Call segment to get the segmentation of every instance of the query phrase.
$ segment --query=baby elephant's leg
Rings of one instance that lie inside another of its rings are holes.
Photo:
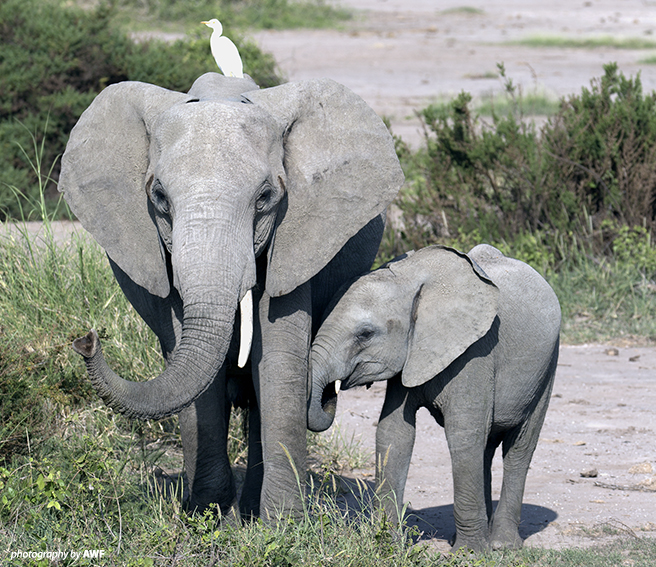
[[[377,428],[376,437],[376,491],[384,510],[391,521],[397,523],[401,520],[400,515],[403,505],[403,495],[415,439],[415,422],[416,407],[412,407],[409,403],[409,390],[402,385],[400,375],[388,381],[385,400]]]
[[[472,423],[468,425],[462,422],[457,425],[450,423],[445,415],[445,431],[451,457],[454,487],[454,518],[456,526],[456,537],[453,546],[454,551],[463,547],[479,552],[489,549],[489,532],[485,493],[485,452],[487,431],[480,424]]]
[[[493,549],[512,548],[519,548],[523,546],[523,541],[518,532],[526,478],[533,453],[536,447],[548,405],[551,393],[550,385],[545,390],[538,401],[536,408],[526,421],[507,434],[503,442],[503,479],[500,499],[492,520],[491,545]]]

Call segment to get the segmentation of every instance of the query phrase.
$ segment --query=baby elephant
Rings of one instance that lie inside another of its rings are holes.
[[[561,315],[559,303],[553,290],[535,270],[520,261],[508,258],[490,245],[478,245],[467,254],[435,245],[401,257],[376,270],[359,277],[338,295],[313,344],[311,354],[311,397],[308,408],[308,427],[316,432],[329,428],[335,416],[337,391],[382,380],[389,380],[376,438],[376,484],[387,514],[397,522],[415,439],[415,415],[419,407],[426,407],[440,425],[444,427],[451,456],[454,484],[454,514],[457,531],[453,548],[467,547],[476,551],[523,545],[518,532],[526,476],[547,410],[557,364]],[[494,450],[503,442],[503,483],[499,501],[493,516],[491,489],[491,466]]]

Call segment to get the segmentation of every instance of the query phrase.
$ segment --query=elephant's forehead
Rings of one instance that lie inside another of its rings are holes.
[[[270,115],[255,105],[237,102],[211,101],[202,101],[175,105],[161,115],[155,125],[154,134],[157,140],[161,145],[169,147],[173,144],[194,144],[197,150],[200,143],[219,144],[228,143],[232,146],[241,142],[251,145],[261,142],[268,143],[277,131],[277,125]]]
[[[376,272],[372,272],[356,281],[347,294],[353,305],[353,310],[363,310],[370,313],[393,297],[393,284],[385,278],[381,278]]]

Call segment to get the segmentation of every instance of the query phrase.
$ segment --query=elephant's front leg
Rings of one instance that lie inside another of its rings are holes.
[[[190,489],[190,497],[187,507],[190,511],[206,509],[211,503],[218,503],[222,514],[230,518],[238,518],[239,514],[235,499],[236,495],[235,483],[227,452],[227,438],[230,415],[230,402],[226,393],[225,364],[214,382],[195,402],[179,414],[179,418],[186,471]]]
[[[264,470],[260,510],[263,519],[272,519],[281,514],[303,515],[306,474],[307,396],[308,360],[311,336],[311,283],[306,283],[285,296],[272,299],[264,292],[261,298],[255,319],[252,358],[254,383],[260,408],[261,430]]]
[[[415,440],[416,424],[416,406],[409,404],[410,391],[401,384],[401,376],[397,375],[387,383],[386,395],[376,433],[376,493],[384,510],[392,522],[397,523],[401,520],[400,515],[403,505],[403,496]]]

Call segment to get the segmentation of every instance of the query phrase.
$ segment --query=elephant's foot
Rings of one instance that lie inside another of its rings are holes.
[[[241,516],[238,503],[236,499],[230,505],[218,505],[212,502],[206,502],[202,503],[193,498],[189,498],[184,504],[184,509],[187,514],[202,514],[209,510],[211,513],[215,514],[222,525],[228,525],[237,527],[241,525]]]
[[[450,552],[454,553],[461,549],[467,549],[476,552],[482,552],[489,551],[491,548],[489,539],[484,535],[477,535],[465,536],[462,534],[457,533],[452,547]]]
[[[520,549],[523,545],[523,540],[519,534],[517,526],[515,522],[505,521],[495,518],[493,521],[491,536],[491,546],[493,550],[508,549]]]
[[[260,515],[260,492],[251,494],[245,490],[242,493],[239,504],[239,509],[243,520],[247,522],[256,520]]]
[[[198,486],[201,482],[191,485],[188,497],[183,503],[184,510],[189,514],[197,513],[202,514],[209,510],[218,517],[221,521],[236,525],[241,524],[241,519],[233,477],[231,474],[225,483],[217,483],[215,478],[209,485],[205,483],[202,488]]]
[[[307,512],[305,504],[305,492],[298,486],[295,490],[289,486],[278,488],[278,490],[272,490],[270,484],[265,481],[262,490],[260,510],[260,517],[266,523],[277,523],[280,519],[289,518],[300,521],[306,516]]]
[[[403,514],[403,507],[399,505],[393,492],[392,494],[386,495],[380,498],[375,510],[376,516],[379,521],[388,523],[393,526],[397,526],[404,521]]]

